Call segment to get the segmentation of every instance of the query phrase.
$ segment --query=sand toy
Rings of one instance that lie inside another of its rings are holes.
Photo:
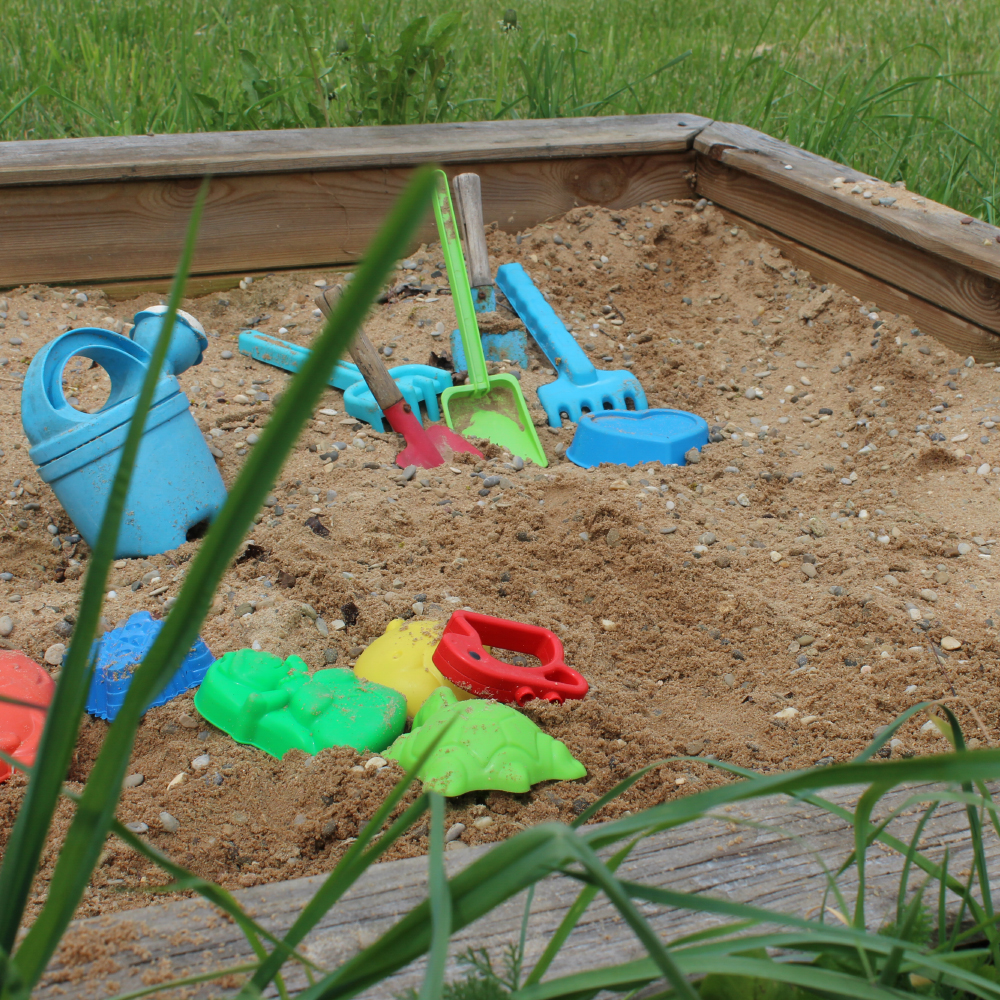
[[[586,696],[589,685],[583,676],[564,663],[562,642],[549,629],[461,610],[451,615],[432,659],[444,676],[454,684],[476,696],[521,705],[536,697],[561,704],[565,698],[578,699]],[[515,665],[492,656],[487,645],[537,657],[540,662],[538,667]]]
[[[358,679],[352,671],[338,668],[321,670],[310,676],[307,664],[295,655],[284,660],[273,654],[246,649],[225,654],[214,664],[194,698],[195,707],[203,717],[232,736],[237,742],[250,744],[279,759],[293,747],[311,755],[332,746],[350,746],[360,752],[385,750],[402,732],[406,722],[406,702],[402,694],[381,685]]]
[[[613,371],[600,370],[595,367],[519,263],[509,263],[498,268],[497,283],[558,374],[555,381],[538,388],[538,395],[551,426],[560,427],[563,413],[572,421],[578,423],[583,413],[627,409],[644,410],[648,406],[644,390],[635,375],[626,369]]]
[[[431,740],[452,720],[452,724],[419,773],[424,785],[447,796],[458,796],[470,791],[491,790],[526,792],[537,782],[554,779],[571,780],[586,776],[586,770],[564,744],[545,733],[514,708],[494,701],[475,700],[460,702],[448,688],[438,688],[424,704],[414,720],[412,732],[397,739],[384,755],[408,769],[414,765]]]
[[[455,686],[443,675],[434,662],[433,654],[441,638],[443,625],[438,621],[394,619],[390,621],[384,634],[369,644],[355,664],[354,673],[359,678],[381,684],[402,693],[407,701],[407,717],[412,720],[430,695],[440,686],[449,687],[460,701],[474,696]]]

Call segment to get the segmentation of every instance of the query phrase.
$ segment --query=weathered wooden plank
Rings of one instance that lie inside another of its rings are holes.
[[[200,184],[197,178],[0,188],[0,287],[35,282],[76,283],[163,278],[172,274],[179,256],[189,212]],[[217,176],[211,182],[192,270],[193,275],[325,266],[356,262],[406,183],[412,168],[388,167],[361,170]],[[690,188],[684,176],[693,169],[693,151],[655,154],[493,162],[474,165],[482,180],[484,219],[512,232],[527,228],[582,203],[625,208],[647,199],[689,197]],[[417,240],[435,239],[433,220],[429,214]],[[455,166],[452,174],[470,168]]]
[[[696,133],[711,121],[699,115],[667,114],[417,125],[303,129],[0,142],[0,187],[29,184],[167,178],[340,170],[409,166],[430,161],[445,164],[501,162],[535,158],[562,158],[687,151]]]
[[[813,916],[820,904],[825,883],[821,861],[834,869],[853,847],[853,830],[831,814],[798,804],[772,799],[732,806],[716,819],[706,819],[644,840],[619,872],[627,879]],[[109,979],[122,990],[137,988],[152,978],[223,967],[251,957],[238,930],[199,900],[187,900],[76,922],[36,997],[49,999],[69,993],[82,999],[106,996]],[[334,967],[371,942],[426,896],[426,859],[416,858],[374,866],[332,912],[326,915],[307,940],[308,955],[325,967]],[[553,976],[639,957],[641,948],[604,898],[597,898],[551,969]],[[262,923],[280,934],[319,885],[319,876],[239,891],[236,896]],[[556,875],[538,884],[532,901],[527,950],[529,962],[537,958],[580,888],[572,880]],[[939,860],[948,847],[952,872],[967,869],[972,853],[962,807],[945,803],[923,833],[922,848],[930,858]],[[453,938],[452,956],[471,946],[486,946],[496,954],[519,937],[524,898],[515,898]],[[870,850],[867,871],[870,927],[880,926],[893,911],[902,856],[877,847]],[[650,906],[642,907],[652,925],[666,940],[717,924],[719,918]],[[419,962],[364,995],[385,1000],[420,982],[422,967]],[[916,826],[916,808],[894,820],[889,830],[905,841]],[[489,848],[476,848],[447,853],[449,871],[453,873]],[[989,872],[1000,873],[1000,844],[991,836],[986,843]],[[898,790],[880,803],[881,816],[917,791]],[[850,901],[856,886],[852,869],[839,883]],[[827,797],[844,803],[856,800],[857,791],[843,790]],[[305,986],[304,978],[293,970],[288,980],[293,992]],[[204,988],[197,996],[230,995],[235,991]]]
[[[886,218],[901,214],[891,209],[868,209],[848,203],[853,212],[846,212],[815,196],[813,191],[798,192],[777,185],[771,178],[754,175],[719,161],[706,158],[698,162],[697,191],[721,206],[895,287],[908,294],[918,296],[977,325],[1000,333],[1000,281],[952,256],[938,255],[887,229]],[[996,244],[996,254],[1000,259],[1000,244]],[[838,195],[831,190],[831,197],[852,197]],[[955,224],[955,230],[968,228]]]
[[[866,273],[810,248],[764,226],[760,226],[733,211],[726,210],[726,215],[743,227],[753,236],[779,248],[789,260],[806,270],[819,281],[834,283],[859,298],[876,302],[879,309],[910,316],[923,333],[929,334],[958,353],[973,357],[979,362],[1000,362],[1000,336],[936,306],[932,303],[903,291]]]
[[[992,278],[1000,280],[1000,228],[972,219],[949,207],[887,184],[857,171],[739,124],[715,122],[700,131],[695,140],[695,147],[707,161],[724,164],[830,209],[842,220],[853,219],[876,231]],[[856,182],[880,197],[896,197],[893,208],[877,207],[850,191]],[[838,176],[848,182],[837,189],[832,186]]]

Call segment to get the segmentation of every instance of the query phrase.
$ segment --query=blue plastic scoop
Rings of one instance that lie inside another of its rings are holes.
[[[648,406],[645,394],[636,376],[628,370],[607,371],[596,369],[519,263],[511,263],[498,267],[496,281],[558,374],[556,381],[538,388],[538,395],[551,427],[560,427],[562,413],[574,422],[579,422],[583,413],[607,410],[627,410],[630,402],[634,410],[645,410]]]
[[[708,425],[702,417],[686,411],[670,409],[648,409],[640,411],[614,410],[588,414],[580,419],[573,441],[565,455],[578,466],[589,468],[605,463],[633,466],[649,462],[658,462],[664,465],[685,465],[685,453],[693,447],[700,449],[708,440]]]
[[[436,421],[441,417],[437,395],[453,384],[449,372],[431,366],[418,364],[403,364],[388,370],[419,422],[421,403],[425,407],[429,420]],[[384,415],[356,364],[339,360],[327,384],[344,391],[344,407],[350,416],[369,423],[380,432],[384,430]],[[287,371],[297,371],[309,355],[307,348],[255,331],[244,331],[240,333],[238,346],[240,353]]]

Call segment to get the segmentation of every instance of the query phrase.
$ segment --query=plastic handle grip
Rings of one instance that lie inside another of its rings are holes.
[[[558,373],[564,374],[576,385],[588,385],[597,380],[596,369],[528,275],[519,263],[509,263],[498,268],[496,282]]]
[[[485,394],[490,389],[485,357],[479,332],[467,270],[455,222],[455,214],[450,195],[447,175],[442,171],[437,171],[439,181],[434,200],[434,210],[463,346],[466,354],[469,381],[476,395]]]
[[[298,371],[310,354],[309,350],[298,345],[255,331],[244,331],[239,334],[238,348],[241,353],[267,364],[292,372]],[[363,379],[356,365],[346,362],[338,361],[327,384],[343,391]]]

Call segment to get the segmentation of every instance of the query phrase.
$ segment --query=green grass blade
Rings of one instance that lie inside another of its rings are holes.
[[[523,984],[527,986],[540,981],[598,892],[598,885],[592,884],[584,888],[570,907],[560,924],[548,942],[542,954]],[[610,872],[614,873],[638,843],[638,839],[624,846],[608,860],[607,867]]]
[[[119,527],[146,418],[169,346],[170,334],[193,256],[201,214],[208,191],[208,181],[204,181],[195,201],[176,277],[173,284],[164,323],[138,397],[84,585],[74,635],[49,708],[33,774],[5,850],[0,875],[0,948],[11,951],[76,741],[92,676],[91,645],[97,630],[109,570],[113,561]],[[51,956],[62,932],[45,931],[49,939],[44,950]],[[37,978],[22,965],[20,956],[23,944],[14,959],[26,981],[33,984]],[[88,877],[93,864],[77,876]],[[76,895],[71,902],[74,909],[80,895]]]
[[[134,675],[121,710],[105,738],[58,859],[45,906],[14,957],[26,980],[34,985],[51,956],[81,896],[110,827],[133,744],[136,727],[149,700],[162,689],[194,641],[218,583],[235,554],[294,442],[326,385],[326,378],[350,341],[398,257],[403,256],[426,209],[435,183],[432,170],[420,169],[371,244],[365,260],[312,347],[309,363],[296,373],[229,494],[228,499],[202,543],[178,599],[147,656]]]
[[[444,868],[444,824],[445,804],[443,796],[433,791],[430,795],[431,819],[428,857],[429,875],[429,894],[431,925],[431,942],[424,979],[419,996],[420,1000],[439,1000],[443,987],[449,940],[451,933],[451,897]]]
[[[291,947],[297,946],[315,925],[357,880],[426,809],[429,800],[426,793],[422,794],[393,824],[369,851],[364,850],[384,824],[441,740],[452,726],[450,721],[435,736],[408,772],[396,785],[362,830],[358,838],[289,928],[283,941]],[[261,991],[279,970],[284,960],[283,956],[276,952],[263,962],[255,973],[251,985]]]
[[[678,996],[684,1000],[698,1000],[697,995],[678,967],[670,953],[635,906],[619,882],[598,857],[582,840],[574,839],[571,843],[580,862],[629,925],[663,975],[673,986]]]
[[[565,838],[573,836],[562,824],[544,824],[521,832],[509,840],[502,842],[448,881],[452,904],[452,932],[458,931],[547,875],[573,860],[574,855]],[[298,1000],[327,1000],[351,996],[382,980],[426,952],[430,945],[430,905],[426,900],[389,929],[381,938],[330,975],[301,994]]]

